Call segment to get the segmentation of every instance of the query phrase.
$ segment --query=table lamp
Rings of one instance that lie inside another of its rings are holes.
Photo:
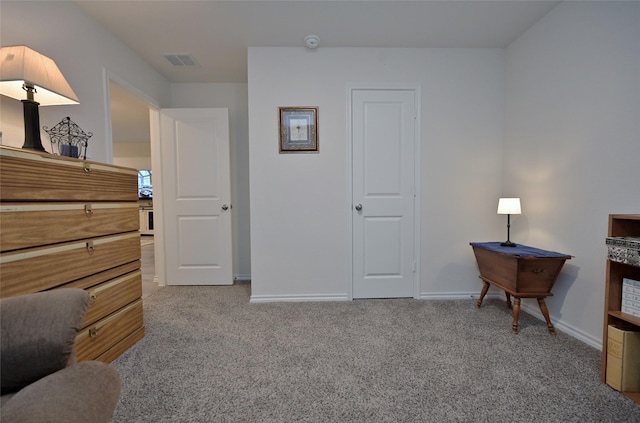
[[[518,245],[510,241],[510,214],[521,214],[520,198],[500,198],[499,200],[497,214],[507,214],[507,241],[501,243],[501,246],[512,247]]]
[[[38,105],[56,105],[79,104],[79,100],[53,60],[25,46],[8,46],[0,48],[0,94],[22,101],[24,114],[25,141],[22,148],[40,151],[45,151],[41,141]]]

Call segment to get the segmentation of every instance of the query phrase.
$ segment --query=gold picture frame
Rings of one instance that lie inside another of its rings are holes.
[[[279,107],[279,153],[319,153],[318,132],[318,107]]]

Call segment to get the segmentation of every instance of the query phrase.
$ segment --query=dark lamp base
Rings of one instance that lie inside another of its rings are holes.
[[[512,242],[508,240],[509,241],[503,242],[500,244],[501,246],[510,247],[516,247],[517,245],[517,244]]]
[[[39,124],[39,111],[38,109],[39,103],[31,100],[22,100],[24,117],[25,139],[24,145],[21,148],[38,151],[46,151],[42,144],[41,140]]]

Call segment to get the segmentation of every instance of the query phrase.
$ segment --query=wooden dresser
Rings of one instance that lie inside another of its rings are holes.
[[[6,297],[66,287],[82,288],[89,292],[91,300],[83,328],[76,341],[78,359],[111,362],[144,336],[140,258],[139,214],[137,188],[137,170],[8,147],[0,146],[0,297]]]

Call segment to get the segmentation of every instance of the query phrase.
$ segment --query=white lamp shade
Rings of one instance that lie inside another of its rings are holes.
[[[500,198],[499,200],[497,214],[521,214],[521,209],[520,198]]]
[[[53,105],[78,104],[79,100],[53,60],[25,46],[9,46],[0,48],[0,94],[20,100],[26,99],[26,92],[23,88],[23,83],[29,83],[34,85],[36,92],[33,99],[42,105]]]

